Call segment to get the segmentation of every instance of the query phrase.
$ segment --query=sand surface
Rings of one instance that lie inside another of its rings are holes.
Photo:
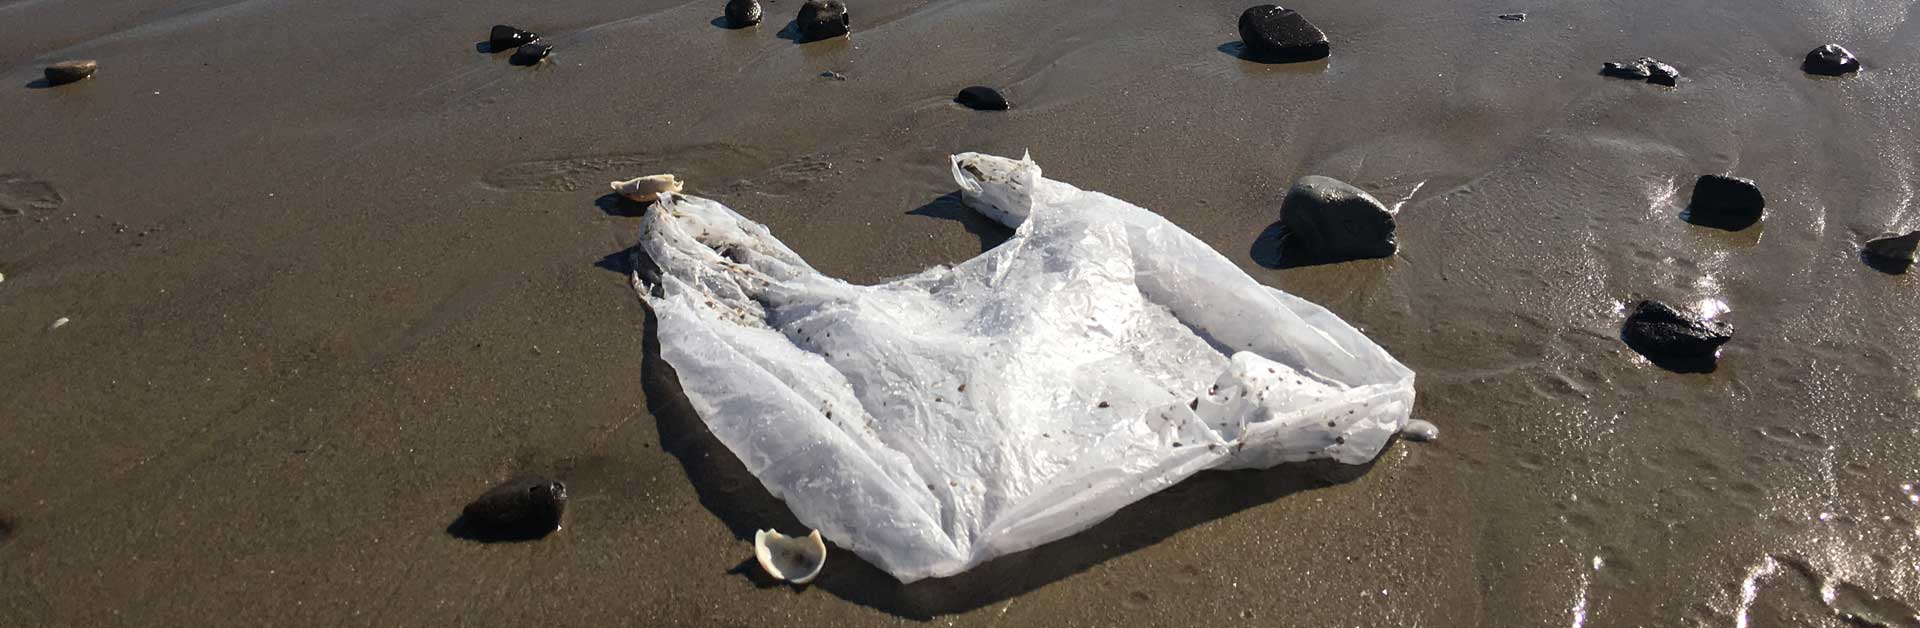
[[[596,625],[1335,626],[1846,626],[1848,613],[1895,627],[1920,599],[1920,351],[1920,284],[1861,265],[1857,246],[1891,228],[1920,228],[1915,198],[1920,23],[1896,0],[1313,1],[1295,6],[1331,36],[1331,60],[1282,67],[1234,57],[1236,3],[1077,0],[853,1],[853,39],[798,45],[780,36],[798,2],[770,2],[761,28],[719,29],[722,2],[281,0],[0,1],[0,625]],[[842,551],[807,591],[766,584],[749,561],[752,529],[793,523],[674,395],[674,380],[648,352],[647,316],[621,274],[639,221],[603,193],[609,179],[669,171],[763,224],[823,271],[867,283],[974,256],[1008,234],[957,205],[944,156],[966,149],[1012,155],[1030,149],[1050,176],[1158,210],[1269,283],[1331,307],[1419,372],[1417,417],[1444,430],[1436,444],[1397,443],[1368,468],[1314,466],[1202,476],[1135,505],[1090,532],[952,578],[904,587]],[[1400,257],[1283,271],[1261,253],[1287,185],[1304,174],[1334,175],[1400,206]],[[1625,304],[1640,296],[1725,309],[1740,330],[1716,373],[1684,376],[1650,366],[1616,339]],[[564,530],[540,542],[483,545],[445,533],[466,500],[522,470],[561,477],[574,495]],[[1771,204],[1765,225],[1737,234],[1692,227],[1676,219],[1697,174],[1727,172],[1759,180]],[[535,29],[558,47],[549,64],[525,69],[474,48],[494,22]],[[1647,54],[1679,66],[1677,90],[1597,76],[1599,64]],[[1859,53],[1866,71],[1843,80],[1804,76],[1799,57],[1830,40]],[[48,90],[36,80],[45,63],[97,57],[95,79]],[[976,82],[1003,88],[1015,110],[971,113],[949,99]]]

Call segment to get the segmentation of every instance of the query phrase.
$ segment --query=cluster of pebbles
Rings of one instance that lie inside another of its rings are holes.
[[[1315,264],[1390,257],[1398,252],[1393,211],[1362,189],[1329,177],[1310,175],[1299,179],[1289,190],[1279,210],[1284,256]],[[1712,371],[1721,347],[1733,338],[1733,324],[1652,300],[1639,301],[1624,321],[1620,335],[1625,344],[1661,367],[1684,372]],[[559,528],[567,501],[566,487],[560,482],[537,476],[521,476],[494,486],[468,505],[450,530],[460,536],[487,542],[541,539]],[[1328,36],[1297,11],[1270,4],[1247,8],[1237,20],[1243,59],[1269,63],[1296,63],[1329,58],[1332,49]],[[1765,217],[1765,199],[1754,180],[1710,173],[1698,177],[1682,220],[1704,227],[1740,232],[1757,224]],[[803,43],[850,36],[852,17],[844,0],[805,0],[794,19],[794,40]],[[1920,230],[1873,239],[1864,245],[1860,257],[1870,267],[1888,273],[1905,273],[1914,265],[1920,245]],[[484,53],[512,52],[511,63],[526,66],[537,65],[550,57],[554,47],[532,31],[506,25],[494,25],[486,39]],[[1676,87],[1682,75],[1676,67],[1649,56],[1630,61],[1604,63],[1601,75]],[[1808,52],[1800,68],[1809,75],[1842,76],[1860,71],[1860,61],[1842,45],[1827,44]],[[75,84],[94,76],[100,64],[94,60],[67,60],[44,68],[46,86]],[[973,85],[960,91],[953,101],[972,110],[1009,110],[1009,102],[997,89]],[[765,14],[758,0],[727,0],[722,15],[732,29],[760,25]],[[673,178],[645,177],[615,184],[615,190],[636,199],[681,189]],[[777,555],[763,541],[759,558],[771,573],[779,574]],[[781,542],[805,549],[821,544],[816,532],[809,541],[770,534]],[[1526,22],[1526,13],[1498,14],[1498,20]],[[803,583],[818,572],[818,563],[812,563],[813,572],[785,579]],[[829,71],[822,76],[846,81],[844,74]]]
[[[847,5],[841,0],[806,0],[798,11],[794,21],[795,39],[802,43],[824,40],[848,36],[851,30],[851,18]],[[727,25],[732,28],[744,28],[761,24],[765,12],[757,0],[727,0],[723,16]]]
[[[1397,251],[1393,210],[1358,188],[1331,178],[1312,175],[1300,179],[1289,191],[1280,209],[1280,258],[1287,264],[1319,264],[1393,256]],[[1622,325],[1622,341],[1657,365],[1680,372],[1713,371],[1721,346],[1732,339],[1733,326],[1728,322],[1651,300],[1639,302]],[[1327,58],[1332,48],[1326,35],[1297,12],[1274,5],[1259,5],[1245,10],[1239,20],[1243,59],[1262,62],[1290,63]],[[1682,219],[1697,226],[1733,231],[1748,229],[1765,218],[1765,200],[1757,184],[1749,179],[1717,174],[1700,175]],[[1867,265],[1887,273],[1905,273],[1913,266],[1920,243],[1920,231],[1884,236],[1865,243],[1861,255]],[[1630,61],[1604,63],[1601,75],[1671,87],[1677,87],[1682,75],[1676,67],[1649,56]],[[1801,67],[1808,75],[1841,76],[1859,71],[1860,63],[1848,49],[1829,43],[1808,53]],[[1498,14],[1500,20],[1519,22],[1527,19],[1525,14]]]
[[[1325,176],[1308,175],[1292,185],[1280,207],[1281,258],[1292,264],[1307,265],[1390,257],[1398,251],[1393,211],[1362,189]],[[1715,369],[1720,347],[1733,338],[1732,324],[1651,300],[1639,302],[1623,324],[1622,341],[1654,364],[1678,372],[1709,372]],[[1754,180],[1726,175],[1699,175],[1681,219],[1696,226],[1740,232],[1762,222],[1766,209],[1765,197]],[[1906,273],[1915,262],[1920,245],[1920,230],[1873,239],[1865,244],[1860,256],[1869,267],[1891,274]]]
[[[851,28],[850,12],[843,0],[809,0],[802,4],[794,20],[795,41],[805,43],[850,36]],[[996,89],[984,86],[970,86],[960,91],[953,101],[971,109],[986,111],[1002,111],[1010,109],[1009,101]],[[757,0],[728,0],[723,9],[723,21],[729,28],[740,29],[761,24],[765,12]],[[825,71],[819,76],[844,82],[848,77],[841,72]]]
[[[540,35],[524,29],[506,25],[496,25],[491,29],[486,45],[486,52],[494,53],[514,51],[508,62],[516,65],[527,66],[535,65],[547,59],[553,51],[553,46],[541,39]]]
[[[1330,177],[1308,174],[1290,187],[1279,210],[1282,257],[1305,265],[1393,257],[1398,251],[1394,210],[1360,188]],[[1619,335],[1626,345],[1660,367],[1679,372],[1711,372],[1715,367],[1721,347],[1733,339],[1733,323],[1652,300],[1641,300],[1627,314]],[[468,505],[455,525],[458,535],[485,541],[539,539],[557,529],[566,504],[566,489],[560,482],[524,475],[496,486]],[[1268,63],[1294,63],[1324,59],[1331,55],[1330,38],[1298,12],[1272,4],[1246,8],[1238,22],[1244,60]],[[1732,231],[1749,229],[1765,219],[1766,201],[1756,181],[1728,175],[1699,175],[1682,219],[1697,226]],[[764,531],[757,543],[758,559],[771,575],[793,582],[806,582],[819,572],[819,537],[789,537]],[[849,36],[852,20],[843,0],[807,0],[795,18],[795,40],[803,43]],[[1862,248],[1863,262],[1886,273],[1904,273],[1913,265],[1920,245],[1920,231],[1874,239]],[[493,53],[513,50],[516,64],[534,64],[548,57],[553,49],[532,32],[503,25],[494,27],[486,44]],[[1629,61],[1605,63],[1601,75],[1676,87],[1682,75],[1676,67],[1648,56]],[[1809,52],[1801,68],[1808,74],[1838,76],[1859,71],[1859,61],[1842,46],[1828,44]],[[679,182],[656,176],[614,183],[615,191],[635,200],[650,201],[656,193],[679,190]],[[1002,93],[984,85],[962,89],[953,101],[976,110],[1006,110],[1011,107]],[[760,25],[765,12],[757,0],[727,0],[723,18],[732,29]],[[71,83],[93,74],[94,63],[75,64],[47,69],[49,83]],[[1424,430],[1409,431],[1411,439],[1438,435],[1423,421]],[[1499,20],[1522,22],[1526,14],[1501,14]],[[821,76],[844,81],[847,75],[829,70]],[[777,560],[788,554],[807,559]]]

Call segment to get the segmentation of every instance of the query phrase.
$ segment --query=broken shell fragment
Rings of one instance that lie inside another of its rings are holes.
[[[1410,440],[1418,442],[1427,442],[1436,440],[1439,436],[1439,428],[1430,422],[1417,419],[1408,420],[1400,432],[1401,436]]]
[[[804,537],[789,537],[772,530],[759,530],[755,537],[755,557],[763,569],[772,577],[798,584],[807,584],[817,577],[823,566],[826,558],[826,549],[820,533],[816,530]]]
[[[615,181],[610,184],[613,191],[628,199],[636,202],[647,203],[656,201],[661,193],[681,193],[684,184],[671,174],[660,174],[640,177],[625,181]]]

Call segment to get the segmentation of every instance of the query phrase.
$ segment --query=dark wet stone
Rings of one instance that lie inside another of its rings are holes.
[[[847,6],[840,0],[808,0],[801,7],[796,18],[796,26],[799,36],[799,41],[808,42],[848,35],[850,31],[850,16]]]
[[[1764,215],[1764,199],[1754,180],[1720,175],[1703,175],[1698,178],[1689,204],[1683,217],[1686,221],[1697,225],[1733,231],[1745,229],[1760,221]]]
[[[1616,62],[1608,62],[1603,64],[1602,75],[1632,80],[1647,80],[1650,76],[1649,68],[1643,60],[1622,63]]]
[[[1524,21],[1528,18],[1526,13],[1510,13],[1506,14],[1497,15],[1498,19],[1509,21]]]
[[[1860,67],[1857,58],[1845,48],[1835,44],[1826,44],[1808,53],[1802,67],[1806,73],[1834,76],[1838,76],[1858,71]]]
[[[50,85],[55,86],[67,84],[86,79],[93,75],[97,69],[98,63],[94,60],[71,60],[52,64],[44,69],[45,80]]]
[[[554,47],[544,42],[537,41],[520,46],[511,57],[510,62],[519,65],[534,65],[549,57]]]
[[[1863,247],[1862,256],[1865,263],[1874,268],[1890,274],[1905,274],[1916,261],[1916,250],[1920,248],[1920,230],[1903,235],[1889,236],[1871,240]]]
[[[762,8],[756,0],[729,0],[725,6],[725,16],[730,24],[735,27],[743,27],[760,23],[763,16]]]
[[[449,530],[457,536],[484,541],[510,541],[542,538],[558,528],[567,500],[566,488],[562,483],[530,475],[515,478],[495,486],[465,507],[462,515]]]
[[[819,76],[839,81],[845,81],[848,77],[842,73],[834,71],[824,71]]]
[[[503,52],[509,50],[515,50],[522,46],[533,42],[539,39],[539,35],[515,27],[504,25],[495,25],[491,30],[488,40],[489,49],[493,52]]]
[[[1397,251],[1394,216],[1383,204],[1366,192],[1330,177],[1308,175],[1296,182],[1289,191],[1281,207],[1282,256],[1294,264],[1326,263],[1350,260],[1389,257]]]
[[[1260,5],[1246,9],[1239,18],[1238,27],[1246,56],[1262,61],[1285,62],[1309,61],[1325,58],[1330,55],[1330,44],[1325,34],[1295,11],[1274,5]]]
[[[1623,341],[1631,348],[1663,368],[1687,372],[1711,371],[1715,365],[1720,347],[1732,338],[1734,326],[1726,321],[1705,319],[1654,300],[1641,301],[1624,323],[1621,334]]]
[[[972,86],[961,90],[955,98],[955,102],[967,107],[977,110],[990,110],[997,111],[1009,109],[1010,105],[1001,93],[992,88],[983,86]]]
[[[1649,75],[1648,82],[1671,87],[1676,86],[1681,73],[1673,66],[1650,58],[1645,58]]]
[[[1651,83],[1674,87],[1680,77],[1679,71],[1672,66],[1649,57],[1642,57],[1630,62],[1610,62],[1603,64],[1601,75],[1631,80],[1645,80]]]

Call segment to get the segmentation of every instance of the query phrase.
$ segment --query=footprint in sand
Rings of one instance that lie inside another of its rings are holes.
[[[20,217],[30,212],[47,212],[58,208],[64,200],[55,187],[47,182],[19,173],[0,173],[0,219]]]
[[[497,168],[482,177],[482,183],[494,189],[542,192],[571,192],[594,187],[605,187],[611,178],[627,178],[614,174],[634,171],[657,161],[640,155],[611,155],[518,162]]]
[[[830,175],[835,166],[820,155],[806,155],[778,165],[765,172],[762,176],[774,182],[790,184],[806,184]]]
[[[491,170],[481,177],[481,184],[496,190],[550,193],[566,193],[587,190],[606,192],[608,182],[644,175],[670,173],[690,182],[689,192],[698,193],[694,186],[710,192],[724,192],[742,188],[772,185],[778,188],[804,186],[834,174],[834,164],[817,154],[806,155],[784,162],[777,162],[767,155],[730,144],[710,144],[668,150],[651,154],[620,154],[556,158],[509,163]]]
[[[724,177],[742,166],[764,162],[741,147],[724,144],[709,144],[669,150],[651,154],[621,154],[567,157],[509,163],[487,172],[481,179],[482,184],[497,190],[560,193],[588,190],[606,191],[609,181],[659,173],[672,173],[688,179],[698,174],[710,184],[717,177]]]

